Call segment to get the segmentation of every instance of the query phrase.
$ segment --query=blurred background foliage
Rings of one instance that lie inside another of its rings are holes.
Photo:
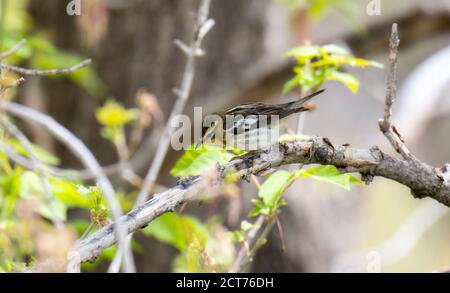
[[[248,184],[238,185],[232,175],[217,193],[225,195],[222,200],[210,194],[200,207],[192,204],[180,213],[168,213],[151,222],[132,243],[141,271],[210,272],[228,271],[245,241],[246,233],[255,227],[255,217],[264,216],[267,223],[278,218],[285,230],[287,250],[283,251],[278,229],[273,228],[254,263],[253,271],[365,271],[371,250],[381,253],[381,271],[431,271],[450,264],[449,235],[449,214],[444,215],[417,239],[411,236],[411,230],[387,250],[381,249],[419,209],[425,210],[419,221],[440,208],[435,202],[413,200],[407,189],[393,182],[377,178],[370,186],[361,187],[359,179],[347,174],[343,175],[332,166],[314,166],[307,169],[280,170],[268,176],[258,189]],[[381,116],[384,72],[380,62],[387,59],[387,29],[393,20],[407,21],[413,32],[405,35],[405,55],[401,54],[401,64],[417,64],[440,47],[448,46],[448,14],[442,24],[428,25],[444,36],[442,42],[429,42],[430,48],[408,54],[419,40],[413,37],[422,31],[413,27],[414,16],[421,23],[430,19],[418,12],[408,14],[412,7],[382,1],[384,18],[378,22],[364,14],[367,1],[315,0],[275,0],[277,1],[213,2],[213,16],[218,23],[206,45],[207,59],[200,61],[193,100],[211,110],[257,98],[261,95],[273,102],[296,98],[300,95],[326,86],[327,98],[316,101],[320,110],[309,115],[305,133],[327,135],[341,142],[348,142],[366,148],[383,140],[376,130],[376,119]],[[65,5],[59,4],[54,8],[56,16],[42,3],[44,15],[49,15],[50,25],[42,25],[43,18],[36,17],[35,0],[2,0],[1,5],[0,51],[7,51],[24,38],[28,43],[3,62],[28,67],[46,69],[70,67],[93,55],[95,64],[63,77],[53,77],[66,92],[69,87],[75,96],[75,102],[64,96],[65,109],[60,105],[56,112],[74,112],[73,128],[95,148],[99,136],[117,157],[135,156],[137,161],[146,162],[152,154],[144,139],[163,122],[162,113],[167,114],[174,102],[168,97],[172,86],[177,83],[184,60],[172,51],[172,39],[189,31],[187,12],[195,9],[196,1],[171,3],[156,1],[115,4],[105,0],[87,1],[83,17],[58,23]],[[52,218],[38,173],[12,163],[8,157],[12,151],[30,159],[30,155],[18,141],[2,130],[0,139],[0,272],[23,271],[38,264],[43,264],[42,271],[63,271],[66,254],[75,240],[110,222],[109,209],[99,190],[91,181],[58,174],[54,167],[67,167],[66,157],[56,149],[33,145],[32,153],[46,164],[56,215],[68,224],[62,229],[53,228]],[[208,173],[216,163],[224,164],[241,151],[229,152],[208,146],[169,157],[165,171],[176,178]],[[118,188],[117,196],[125,213],[132,208],[137,188],[114,178]],[[103,270],[116,253],[115,246],[104,251],[96,263],[82,265],[85,271]],[[56,85],[39,79],[49,96],[61,94]],[[393,254],[412,244],[412,248],[398,261]],[[435,165],[448,161],[448,153],[443,150]],[[97,152],[103,162],[107,152],[103,143]],[[59,266],[44,266],[47,259],[59,260]],[[161,181],[169,186],[175,179],[166,175]],[[144,145],[145,158],[139,157],[139,143]],[[290,15],[290,25],[281,24],[284,15]],[[20,98],[14,88],[6,92],[13,97]],[[166,245],[161,248],[147,238],[155,239]],[[406,78],[408,70],[400,68],[401,78]],[[155,91],[155,95],[141,90],[143,86]],[[60,41],[74,34],[72,43]],[[83,95],[100,99],[87,102]],[[151,30],[152,42],[144,38]],[[370,50],[362,46],[364,42],[370,43]],[[275,41],[287,35],[289,40]],[[427,159],[427,151],[418,154]],[[236,19],[228,13],[237,11]]]
[[[36,30],[32,16],[26,11],[30,0],[3,0],[1,3],[2,10],[0,43],[2,52],[7,51],[14,47],[20,41],[24,39],[28,42],[14,54],[5,60],[8,64],[28,66],[43,69],[68,68],[81,62],[87,58],[71,51],[65,50],[58,48],[54,45],[53,38],[51,31]],[[105,86],[95,72],[92,67],[87,67],[70,74],[68,76],[72,81],[85,90],[92,96],[97,97],[104,93]]]

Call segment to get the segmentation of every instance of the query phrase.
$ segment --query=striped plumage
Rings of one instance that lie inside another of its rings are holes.
[[[230,147],[236,147],[236,145],[230,146],[227,140],[227,136],[235,139],[236,142],[252,144],[255,140],[262,141],[256,148],[262,148],[275,142],[276,137],[272,137],[267,140],[276,125],[273,126],[272,115],[274,115],[280,120],[298,112],[308,111],[309,109],[303,106],[305,103],[325,90],[320,90],[310,95],[295,101],[279,104],[272,105],[263,103],[253,103],[241,104],[221,113],[215,113],[222,119],[217,119],[211,126],[203,129],[202,138],[202,143],[207,143],[216,136],[220,136],[223,140],[221,144],[216,141],[212,144]]]

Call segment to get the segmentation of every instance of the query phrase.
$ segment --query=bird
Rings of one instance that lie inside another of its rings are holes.
[[[213,145],[228,149],[232,149],[251,150],[264,148],[276,142],[279,136],[279,121],[293,114],[310,110],[310,107],[305,107],[305,103],[326,90],[322,89],[303,98],[290,102],[278,104],[266,104],[262,102],[241,104],[222,112],[211,114],[215,119],[208,125],[202,128],[202,138],[196,145],[197,149],[201,144]]]

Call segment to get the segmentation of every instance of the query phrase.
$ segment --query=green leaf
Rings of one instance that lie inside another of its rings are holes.
[[[334,44],[327,44],[321,47],[321,49],[322,49],[328,53],[331,54],[347,55],[351,53],[345,48]]]
[[[39,214],[44,217],[50,220],[56,220],[55,217],[56,217],[64,222],[67,218],[67,206],[63,203],[59,201],[55,200],[52,203],[52,209],[51,211],[49,206],[47,202],[41,204],[38,209]],[[54,212],[55,214],[52,213]]]
[[[43,195],[43,187],[40,180],[38,175],[35,173],[31,171],[26,171],[21,175],[20,180],[20,189],[19,193],[22,198],[27,198],[38,197]]]
[[[55,197],[69,207],[76,207],[89,209],[91,206],[91,202],[88,197],[81,193],[79,187],[75,184],[67,181],[56,179],[51,179],[50,184],[51,182],[51,189]]]
[[[348,73],[339,72],[339,71],[334,70],[328,72],[327,77],[329,79],[336,80],[343,83],[344,84],[354,93],[358,91],[359,87],[359,82],[356,77]]]
[[[251,217],[255,217],[261,214],[261,209],[262,208],[257,207],[253,208],[248,214],[248,217],[253,218]]]
[[[370,61],[365,59],[359,58],[352,58],[351,61],[348,62],[348,64],[352,66],[365,67],[370,66],[378,68],[383,68],[384,66],[384,65],[378,62],[374,61]]]
[[[31,145],[31,150],[38,160],[43,161],[41,162],[53,165],[59,165],[60,161],[58,157],[55,156],[46,150],[36,145],[32,144]],[[24,156],[29,157],[31,157],[30,156],[23,146],[16,140],[14,139],[10,139],[9,142],[11,145],[15,150],[15,151]]]
[[[199,149],[190,149],[186,150],[183,156],[177,161],[175,165],[170,172],[173,176],[178,177],[194,176],[202,174],[206,170],[216,164],[222,165],[226,163],[234,157],[235,155],[219,147],[202,145]]]
[[[296,76],[284,84],[283,95],[296,87],[301,87],[302,91],[308,91],[319,88],[328,80],[336,80],[346,85],[352,92],[356,92],[359,87],[359,82],[353,75],[340,71],[340,68],[345,65],[351,66],[364,67],[371,66],[381,68],[384,66],[377,62],[354,57],[350,53],[347,49],[333,44],[329,44],[322,46],[318,46],[310,45],[297,47],[284,54],[285,57],[296,57],[297,63],[293,69]],[[311,3],[312,6],[322,7],[324,0],[314,0],[314,3]]]
[[[284,84],[283,88],[282,93],[285,94],[297,87],[299,87],[301,84],[301,79],[300,75],[296,75],[296,76]]]
[[[208,238],[208,232],[204,225],[200,221],[193,217],[185,216],[179,216],[173,213],[167,213],[152,221],[147,227],[142,230],[145,235],[152,236],[156,238],[160,241],[171,245],[181,251],[185,251],[192,242],[203,247],[205,246]]]
[[[331,183],[339,186],[347,190],[350,190],[350,186],[353,182],[353,184],[361,184],[363,183],[352,175],[347,173],[343,174],[334,166],[330,165],[317,165],[319,166],[312,167],[302,171],[298,171],[297,177],[307,177],[315,179],[319,181],[323,181]]]
[[[49,41],[41,37],[30,37],[32,38],[27,38],[27,42],[30,46],[32,50],[48,54],[53,53],[57,51],[56,47]]]
[[[244,241],[245,240],[245,236],[243,231],[238,230],[236,231],[232,231],[228,234],[232,242],[234,242],[239,243]]]
[[[253,226],[253,224],[245,220],[244,219],[241,223],[241,229],[242,231],[246,231],[250,230]]]
[[[173,272],[178,273],[199,273],[203,271],[201,251],[194,245],[189,245],[184,252],[175,257],[173,264]]]
[[[279,170],[268,177],[262,184],[258,194],[260,198],[262,198],[264,204],[271,209],[275,208],[282,194],[287,186],[289,182],[292,178],[292,174],[290,172],[283,170]]]
[[[37,209],[40,215],[46,218],[51,220],[55,220],[54,216],[65,221],[67,213],[67,208],[66,204],[62,202],[56,197],[52,202],[52,209],[56,215],[53,215],[49,207],[49,203],[45,197],[44,199],[44,189],[41,181],[39,177],[36,173],[30,171],[26,171],[21,175],[20,180],[20,196],[23,198],[35,198],[39,199],[39,205]]]
[[[296,57],[296,58],[300,56],[303,57],[309,57],[311,58],[320,54],[318,46],[300,46],[290,50],[282,55],[285,57]]]
[[[319,19],[325,13],[327,9],[329,4],[327,0],[315,0],[311,1],[308,1],[308,6],[310,15],[315,19]]]
[[[21,167],[16,167],[5,175],[0,177],[0,181],[1,193],[9,199],[13,199],[19,196],[20,195],[21,185],[21,177],[24,171],[23,171]]]

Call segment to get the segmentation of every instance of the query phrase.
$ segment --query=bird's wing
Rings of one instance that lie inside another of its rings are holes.
[[[258,115],[248,115],[245,117],[242,115],[233,115],[228,117],[223,121],[224,123],[224,127],[225,131],[231,133],[236,133],[234,134],[245,132],[251,129],[254,129],[258,127],[259,117]]]

